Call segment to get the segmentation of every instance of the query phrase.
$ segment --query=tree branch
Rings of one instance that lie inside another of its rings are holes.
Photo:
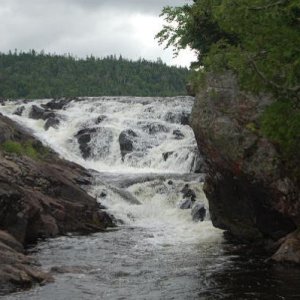
[[[268,79],[266,75],[260,71],[255,61],[248,55],[247,54],[247,58],[250,63],[255,71],[266,83],[275,88],[278,90],[282,91],[282,90],[287,92],[290,93],[295,93],[295,96],[298,100],[299,98],[298,94],[300,91],[300,85],[299,85],[292,87],[285,87],[280,85],[273,81],[269,79]]]
[[[250,7],[249,10],[263,10],[268,9],[275,6],[282,5],[286,3],[290,2],[290,0],[280,0],[274,3],[271,3],[267,5],[263,6],[254,7]]]

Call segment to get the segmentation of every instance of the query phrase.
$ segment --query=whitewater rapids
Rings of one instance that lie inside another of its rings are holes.
[[[183,210],[178,207],[183,197],[182,189],[187,184],[195,192],[197,202],[209,207],[202,189],[203,176],[203,161],[199,154],[193,132],[188,123],[194,99],[190,97],[158,98],[116,97],[100,97],[96,98],[81,98],[66,102],[63,108],[51,110],[58,122],[47,130],[44,128],[46,120],[30,118],[33,106],[43,109],[50,100],[46,99],[29,102],[19,101],[10,101],[0,108],[0,112],[32,131],[35,136],[66,159],[77,163],[90,170],[93,174],[94,182],[89,191],[115,218],[119,228],[107,232],[85,236],[67,236],[41,242],[29,252],[40,261],[45,271],[52,271],[55,276],[55,283],[5,297],[5,299],[74,299],[267,299],[284,299],[280,295],[287,293],[284,288],[278,291],[270,286],[282,281],[281,273],[274,273],[270,278],[268,269],[261,267],[260,260],[249,262],[231,251],[236,248],[224,241],[222,231],[213,227],[208,214],[204,222],[193,222],[190,209]],[[13,114],[22,107],[21,115]],[[300,278],[298,272],[295,278]]]

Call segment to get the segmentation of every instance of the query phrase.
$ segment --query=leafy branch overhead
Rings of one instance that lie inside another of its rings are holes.
[[[166,24],[156,36],[160,44],[166,43],[166,47],[174,46],[175,55],[182,49],[188,46],[195,50],[198,55],[198,60],[194,65],[202,65],[206,71],[223,72],[229,69],[236,74],[243,88],[254,93],[265,92],[271,93],[278,99],[285,99],[299,104],[300,93],[300,0],[255,0],[251,1],[245,0],[194,0],[192,4],[179,7],[166,7],[161,14],[165,18]]]

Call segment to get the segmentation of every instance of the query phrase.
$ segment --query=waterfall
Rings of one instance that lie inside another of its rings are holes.
[[[202,187],[203,174],[200,174],[202,166],[202,160],[198,150],[193,131],[189,125],[189,119],[194,99],[189,97],[151,98],[131,97],[99,97],[95,98],[82,98],[58,100],[48,99],[27,102],[23,101],[7,102],[0,110],[14,120],[32,130],[33,134],[43,142],[48,145],[63,157],[94,171],[94,184],[89,192],[112,214],[118,223],[145,228],[157,237],[149,241],[163,244],[167,240],[174,243],[182,243],[186,240],[192,240],[196,241],[210,235],[219,237],[219,231],[213,228],[209,221],[203,223],[193,222],[190,209],[180,209],[181,204],[185,197],[183,190],[187,183],[194,196],[196,202],[204,206],[207,212],[205,219],[209,220],[208,205]]]

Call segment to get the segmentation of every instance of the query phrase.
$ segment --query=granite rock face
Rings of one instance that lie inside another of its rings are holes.
[[[205,183],[205,191],[209,202],[212,221],[215,226],[226,230],[239,238],[250,241],[269,240],[275,241],[287,235],[297,229],[300,224],[300,196],[299,185],[289,174],[285,168],[280,153],[274,144],[259,133],[259,124],[263,111],[275,101],[269,96],[253,96],[240,90],[234,77],[230,74],[219,76],[207,76],[206,81],[198,91],[192,113],[192,123],[199,149],[208,167],[208,173]]]
[[[94,198],[88,195],[83,186],[91,183],[91,175],[83,168],[73,163],[60,159],[58,155],[45,147],[12,121],[0,115],[0,294],[18,288],[29,287],[36,282],[44,282],[48,277],[33,266],[28,257],[23,255],[23,246],[35,242],[40,238],[47,238],[65,234],[69,232],[86,233],[104,230],[108,226],[113,226],[111,219],[105,212],[99,209],[99,205]],[[8,151],[4,146],[7,141],[25,145],[30,143],[37,153],[42,152],[43,156],[29,156],[20,152]]]

